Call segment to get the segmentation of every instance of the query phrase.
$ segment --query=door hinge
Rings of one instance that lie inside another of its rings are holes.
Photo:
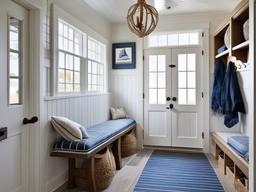
[[[205,32],[202,32],[202,36],[203,38],[205,34],[203,33]]]
[[[145,94],[143,92],[142,96],[143,100],[145,98]]]
[[[204,55],[204,50],[202,50],[202,55]]]
[[[204,132],[202,132],[202,139],[204,139]]]
[[[145,60],[145,56],[143,54],[143,62]]]
[[[204,92],[200,93],[202,94],[202,98],[204,98]]]

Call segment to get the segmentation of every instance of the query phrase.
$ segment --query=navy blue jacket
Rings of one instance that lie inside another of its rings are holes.
[[[223,88],[223,84],[225,75],[225,66],[221,59],[217,59],[214,66],[214,81],[212,95],[212,100],[211,107],[214,112],[221,112],[223,111],[221,105],[221,93]]]
[[[224,124],[229,128],[233,127],[235,125],[239,122],[238,112],[245,113],[245,108],[244,104],[239,85],[234,63],[230,62],[227,69],[225,77],[222,91],[221,96],[221,105],[223,110],[224,116]]]

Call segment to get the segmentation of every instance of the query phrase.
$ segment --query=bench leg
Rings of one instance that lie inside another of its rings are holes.
[[[75,158],[69,158],[69,172],[68,187],[70,188],[74,188],[75,186],[75,178],[73,172],[73,171],[75,168]]]
[[[88,159],[88,174],[89,186],[90,192],[96,192],[96,188],[95,177],[95,161],[94,157],[90,157],[92,158]]]
[[[116,140],[113,144],[112,150],[115,160],[116,165],[116,169],[119,170],[122,168],[122,164],[121,151],[121,138],[120,138]]]

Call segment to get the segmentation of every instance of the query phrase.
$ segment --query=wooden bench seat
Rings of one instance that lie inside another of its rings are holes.
[[[66,141],[57,141],[52,152],[51,151],[51,156],[69,158],[69,181],[68,179],[69,187],[71,188],[75,187],[75,178],[78,177],[88,180],[89,182],[90,191],[93,192],[97,191],[95,183],[95,161],[94,156],[103,149],[107,147],[112,146],[112,151],[115,159],[116,167],[117,171],[122,168],[121,155],[121,137],[132,130],[136,128],[136,123],[133,119],[130,123],[125,123],[118,125],[113,123],[113,127],[116,127],[112,135],[110,131],[106,136],[103,141],[95,142],[95,146],[90,146],[89,150],[75,150],[71,148],[67,148],[57,147],[64,144],[59,142],[68,142]],[[75,163],[76,158],[83,159],[86,163],[86,168],[76,168]],[[94,127],[88,128],[89,140],[90,136],[90,131],[96,131],[92,129],[100,128],[106,124],[111,127],[111,122],[107,122],[104,124],[100,124]],[[108,129],[108,127],[104,127],[104,129]],[[76,144],[79,145],[78,141]],[[71,142],[70,146],[73,144]],[[104,137],[104,132],[103,135]],[[86,143],[86,138],[85,141]]]
[[[217,159],[220,152],[220,150],[231,159],[234,163],[243,173],[247,178],[249,178],[249,174],[248,167],[249,167],[248,162],[237,153],[232,147],[227,144],[227,142],[222,139],[217,133],[213,132],[211,134],[213,141],[216,145],[216,152],[215,156]]]

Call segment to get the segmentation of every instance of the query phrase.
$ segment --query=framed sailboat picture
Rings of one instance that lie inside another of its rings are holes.
[[[114,43],[112,46],[112,68],[115,69],[135,69],[136,67],[136,43],[134,42],[130,43]]]

